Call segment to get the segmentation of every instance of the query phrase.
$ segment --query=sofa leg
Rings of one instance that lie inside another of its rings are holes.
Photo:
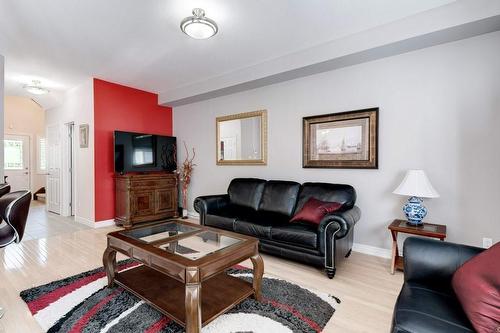
[[[336,269],[334,268],[325,268],[325,271],[329,279],[333,279],[334,275],[335,277]]]
[[[345,258],[347,258],[351,255],[352,251],[352,247],[345,256]]]

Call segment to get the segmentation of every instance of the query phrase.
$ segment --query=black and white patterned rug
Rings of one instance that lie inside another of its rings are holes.
[[[106,332],[135,333],[139,332],[152,333],[177,333],[184,332],[183,328],[121,287],[106,288],[107,279],[102,267],[41,286],[22,291],[20,295],[27,304],[35,319],[46,332]],[[262,284],[263,301],[258,302],[250,297],[203,328],[202,333],[249,332],[261,333],[308,332],[321,332],[335,312],[335,307],[340,301],[336,297],[308,289],[264,273]],[[252,277],[252,270],[239,266],[227,270],[228,274],[250,281]],[[139,264],[131,260],[118,262],[118,270],[128,269]]]

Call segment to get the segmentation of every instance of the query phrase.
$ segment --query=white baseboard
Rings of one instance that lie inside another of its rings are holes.
[[[368,245],[356,243],[354,243],[352,249],[353,251],[374,256],[386,258],[391,258],[392,254],[391,250],[383,248],[376,247]]]
[[[115,226],[115,220],[113,219],[109,219],[107,220],[97,221],[95,222],[93,227],[96,228],[102,228],[111,226]]]
[[[78,216],[75,215],[74,218],[76,222],[83,224],[92,228],[94,228],[94,226],[95,222],[85,218]]]
[[[188,217],[190,218],[199,219],[199,213],[198,213],[195,211],[188,211]]]
[[[75,216],[75,221],[79,223],[83,224],[92,228],[102,228],[106,227],[113,226],[115,225],[115,221],[112,219],[100,221],[96,221],[96,222],[90,220],[79,216]]]

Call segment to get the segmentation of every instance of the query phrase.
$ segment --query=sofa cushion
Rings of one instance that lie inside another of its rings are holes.
[[[231,204],[229,204],[222,209],[221,209],[213,213],[214,215],[218,215],[226,217],[232,217],[242,219],[244,219],[250,216],[254,216],[257,212],[251,208],[243,206]]]
[[[209,226],[223,229],[231,231],[235,230],[233,226],[236,219],[236,218],[232,217],[228,217],[216,215],[206,214],[205,219],[205,225]]]
[[[332,202],[336,202],[342,204],[342,210],[348,210],[355,206],[354,205],[356,200],[356,193],[353,187],[349,185],[324,183],[313,183],[309,182],[303,184],[299,194],[299,196],[295,212],[299,212],[305,204],[311,197],[321,201]]]
[[[294,215],[290,222],[297,222],[301,221],[317,225],[319,225],[322,220],[326,215],[334,212],[339,210],[342,206],[342,204],[334,202],[327,202],[321,201],[311,197],[304,205],[301,210]]]
[[[244,215],[239,215],[237,219],[238,220],[250,222],[259,224],[272,225],[280,225],[289,224],[289,216],[278,213],[265,211],[258,211],[254,212]]]
[[[275,181],[271,180],[266,183],[263,192],[259,207],[259,211],[271,212],[291,216],[294,210],[300,188],[300,184],[295,182],[287,181]]]
[[[421,285],[405,283],[397,300],[394,313],[394,332],[425,332],[429,333],[440,332],[452,332],[457,333],[470,332],[474,332],[458,301],[454,295],[425,288]]]
[[[291,224],[279,226],[273,226],[271,229],[271,239],[276,241],[300,245],[308,248],[315,249],[318,247],[318,240],[317,227],[313,225],[309,224],[295,223],[296,224]]]
[[[467,316],[477,332],[481,333],[492,332],[500,332],[500,264],[499,260],[500,254],[500,242],[492,247],[479,254],[466,262],[454,273],[452,280],[452,286]]]
[[[234,231],[240,233],[251,236],[259,238],[270,239],[271,237],[271,230],[272,224],[262,223],[251,222],[238,220],[234,222]]]
[[[266,181],[264,180],[252,178],[234,178],[231,182],[228,188],[229,200],[231,204],[236,205],[252,208],[253,210],[257,210],[261,200],[262,194]]]

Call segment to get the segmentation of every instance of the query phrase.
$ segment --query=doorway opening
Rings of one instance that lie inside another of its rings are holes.
[[[4,139],[4,182],[10,183],[11,191],[27,190],[31,190],[31,159],[30,136],[26,135],[21,135],[5,134]]]

